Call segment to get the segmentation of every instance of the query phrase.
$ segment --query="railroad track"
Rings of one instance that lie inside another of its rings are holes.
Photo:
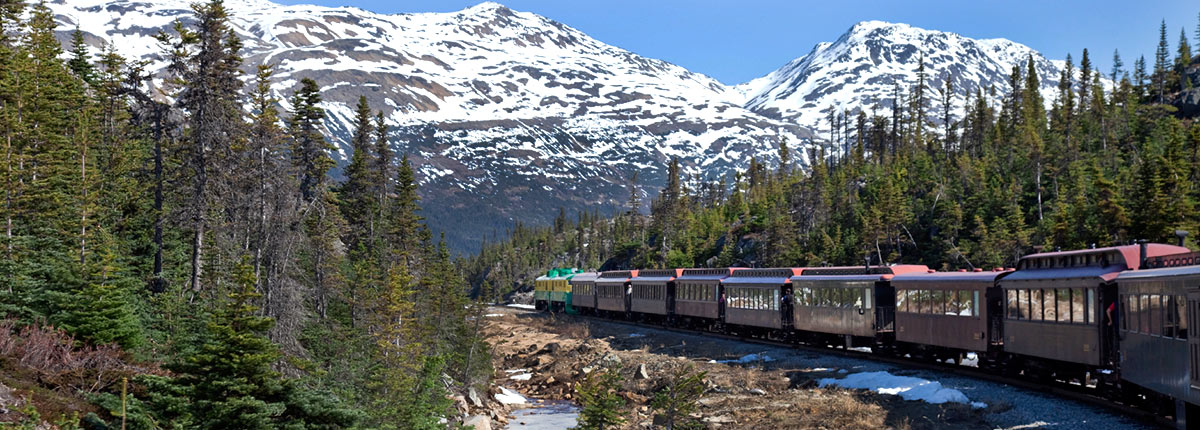
[[[635,327],[648,328],[663,331],[720,338],[733,341],[841,356],[845,357],[891,364],[914,369],[931,370],[979,380],[1008,385],[1032,391],[1050,394],[1062,398],[1111,409],[1135,419],[1154,425],[1166,428],[1172,428],[1176,425],[1174,421],[1156,413],[1131,405],[1098,395],[1095,389],[1056,380],[1054,384],[1045,384],[1021,378],[992,373],[980,368],[940,362],[931,362],[917,359],[882,355],[836,347],[827,347],[750,337],[750,338],[689,328],[673,327],[634,321],[608,319],[595,316],[557,314],[556,317],[579,318]],[[550,315],[543,311],[529,310],[518,308],[505,308],[513,311],[531,314]]]

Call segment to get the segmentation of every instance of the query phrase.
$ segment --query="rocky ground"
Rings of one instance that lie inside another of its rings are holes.
[[[1008,407],[1002,404],[979,410],[962,403],[933,404],[865,391],[818,387],[818,380],[847,373],[841,368],[807,367],[792,360],[771,358],[770,353],[749,353],[761,345],[702,337],[579,318],[496,308],[488,319],[487,331],[495,345],[496,384],[511,388],[533,399],[573,399],[575,384],[587,373],[603,367],[619,367],[625,381],[622,395],[627,401],[627,428],[652,428],[653,418],[647,404],[667,376],[684,365],[706,372],[707,392],[700,401],[699,419],[709,428],[734,428],[861,429],[994,428],[985,418],[990,409]]]

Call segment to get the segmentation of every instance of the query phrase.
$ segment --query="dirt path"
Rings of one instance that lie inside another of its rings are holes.
[[[495,346],[497,384],[512,388],[529,397],[541,399],[572,399],[575,384],[585,373],[599,368],[619,365],[625,380],[622,396],[627,399],[627,428],[651,428],[653,419],[647,404],[666,376],[678,368],[690,365],[707,374],[708,391],[700,401],[699,417],[708,428],[767,429],[864,429],[993,428],[984,417],[990,412],[959,403],[932,404],[864,391],[817,387],[819,379],[844,376],[846,367],[811,367],[802,360],[789,359],[787,352],[753,344],[709,337],[687,335],[608,322],[497,308],[488,320],[488,333]]]

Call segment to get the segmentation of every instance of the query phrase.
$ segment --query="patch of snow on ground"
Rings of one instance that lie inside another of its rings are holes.
[[[502,314],[496,314],[492,313],[494,314],[486,314],[485,317],[500,317],[504,315]]]
[[[940,404],[948,402],[968,404],[977,409],[988,407],[984,402],[972,402],[960,390],[944,388],[940,382],[913,377],[893,375],[886,371],[877,371],[851,374],[842,379],[830,378],[823,378],[818,381],[820,387],[835,386],[853,389],[865,389],[877,392],[881,394],[898,395],[907,400],[919,400],[934,404]]]
[[[503,404],[526,404],[531,403],[524,396],[517,392],[504,387],[499,387],[502,392],[494,395],[494,396],[497,401]]]
[[[628,338],[638,338],[645,337],[645,335],[641,333],[630,333],[628,336]]]
[[[738,363],[743,364],[756,362],[760,361],[765,362],[770,362],[775,360],[769,356],[761,354],[752,353],[734,360],[725,360],[715,361],[718,363]]]
[[[531,379],[532,375],[531,373],[522,373],[511,376],[509,379],[512,380],[522,381],[526,381]]]
[[[515,369],[505,370],[505,372],[509,374],[520,373],[525,373],[529,372],[529,369],[523,368],[519,368],[521,369]]]
[[[535,310],[536,309],[534,305],[522,304],[508,304],[507,306],[509,307],[523,309],[531,310]]]

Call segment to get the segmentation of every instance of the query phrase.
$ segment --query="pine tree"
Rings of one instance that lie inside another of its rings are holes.
[[[1180,38],[1178,43],[1177,56],[1175,60],[1175,71],[1181,80],[1187,80],[1186,68],[1192,63],[1192,53],[1184,30],[1181,27]],[[1188,82],[1180,82],[1180,88],[1188,88]]]
[[[94,85],[95,70],[88,47],[84,39],[83,33],[78,27],[72,32],[71,47],[71,57],[67,64],[68,67],[75,76],[82,81],[90,85]]]
[[[624,406],[624,400],[619,394],[622,379],[618,369],[598,370],[588,374],[576,388],[577,397],[582,407],[578,420],[579,425],[575,428],[583,430],[600,430],[617,428],[626,421],[621,414],[621,410]]]
[[[1133,80],[1137,97],[1141,98],[1146,96],[1146,91],[1145,80],[1147,76],[1146,68],[1146,64],[1144,56],[1140,56],[1135,62]]]
[[[1124,64],[1121,59],[1119,52],[1119,50],[1114,49],[1110,79],[1114,84],[1118,83],[1117,77],[1122,73],[1122,68]]]
[[[168,366],[177,376],[173,383],[177,390],[186,395],[190,403],[182,419],[194,423],[196,429],[271,429],[275,428],[274,418],[282,415],[286,407],[280,400],[283,388],[279,375],[270,367],[279,357],[276,347],[264,336],[274,322],[270,318],[259,316],[254,304],[260,297],[254,290],[253,270],[247,257],[237,267],[236,280],[237,289],[229,294],[219,310],[212,316],[198,345],[177,361]]]
[[[675,370],[655,394],[650,404],[652,409],[659,412],[664,419],[662,425],[667,430],[672,430],[678,428],[692,428],[698,426],[698,422],[689,416],[699,407],[697,402],[707,389],[704,384],[705,372],[699,372],[693,373],[693,367],[689,365]]]
[[[179,154],[191,186],[182,209],[191,221],[191,274],[189,284],[193,293],[201,292],[205,261],[206,237],[212,226],[212,205],[220,192],[227,190],[229,186],[223,172],[238,171],[230,155],[244,134],[241,92],[244,83],[240,80],[242,59],[239,54],[242,44],[234,31],[229,27],[227,11],[220,0],[213,0],[206,3],[193,5],[196,27],[194,31],[176,23],[177,39],[162,34],[159,39],[168,46],[170,82],[179,87],[176,97],[178,107],[187,113],[185,143]]]
[[[375,206],[377,199],[374,182],[379,177],[371,170],[379,164],[374,160],[373,148],[374,126],[371,109],[365,96],[360,96],[354,118],[355,129],[350,141],[352,153],[350,163],[345,170],[346,181],[340,189],[341,210],[348,224],[346,244],[353,252],[371,245],[363,242],[373,234],[373,216],[378,212]]]
[[[1090,100],[1090,87],[1092,80],[1093,66],[1089,57],[1088,49],[1084,48],[1079,68],[1080,72],[1079,85],[1079,101],[1078,106],[1080,112],[1086,111]]]
[[[1158,45],[1155,54],[1155,60],[1152,78],[1152,82],[1157,91],[1157,102],[1163,103],[1168,79],[1168,73],[1170,69],[1168,66],[1169,52],[1169,46],[1167,42],[1165,19],[1160,26],[1160,36]]]
[[[417,377],[410,397],[400,406],[401,412],[398,423],[399,428],[415,430],[435,430],[447,428],[441,421],[450,417],[451,401],[442,385],[441,375],[445,366],[444,361],[440,356],[424,357],[424,363]]]
[[[325,118],[325,111],[318,106],[321,102],[320,89],[312,79],[304,78],[301,82],[301,87],[291,98],[292,111],[288,124],[288,130],[292,144],[292,152],[293,162],[300,171],[300,192],[305,202],[312,202],[324,194],[324,187],[328,170],[335,164],[328,154],[333,148],[326,140],[320,130],[322,122]]]

